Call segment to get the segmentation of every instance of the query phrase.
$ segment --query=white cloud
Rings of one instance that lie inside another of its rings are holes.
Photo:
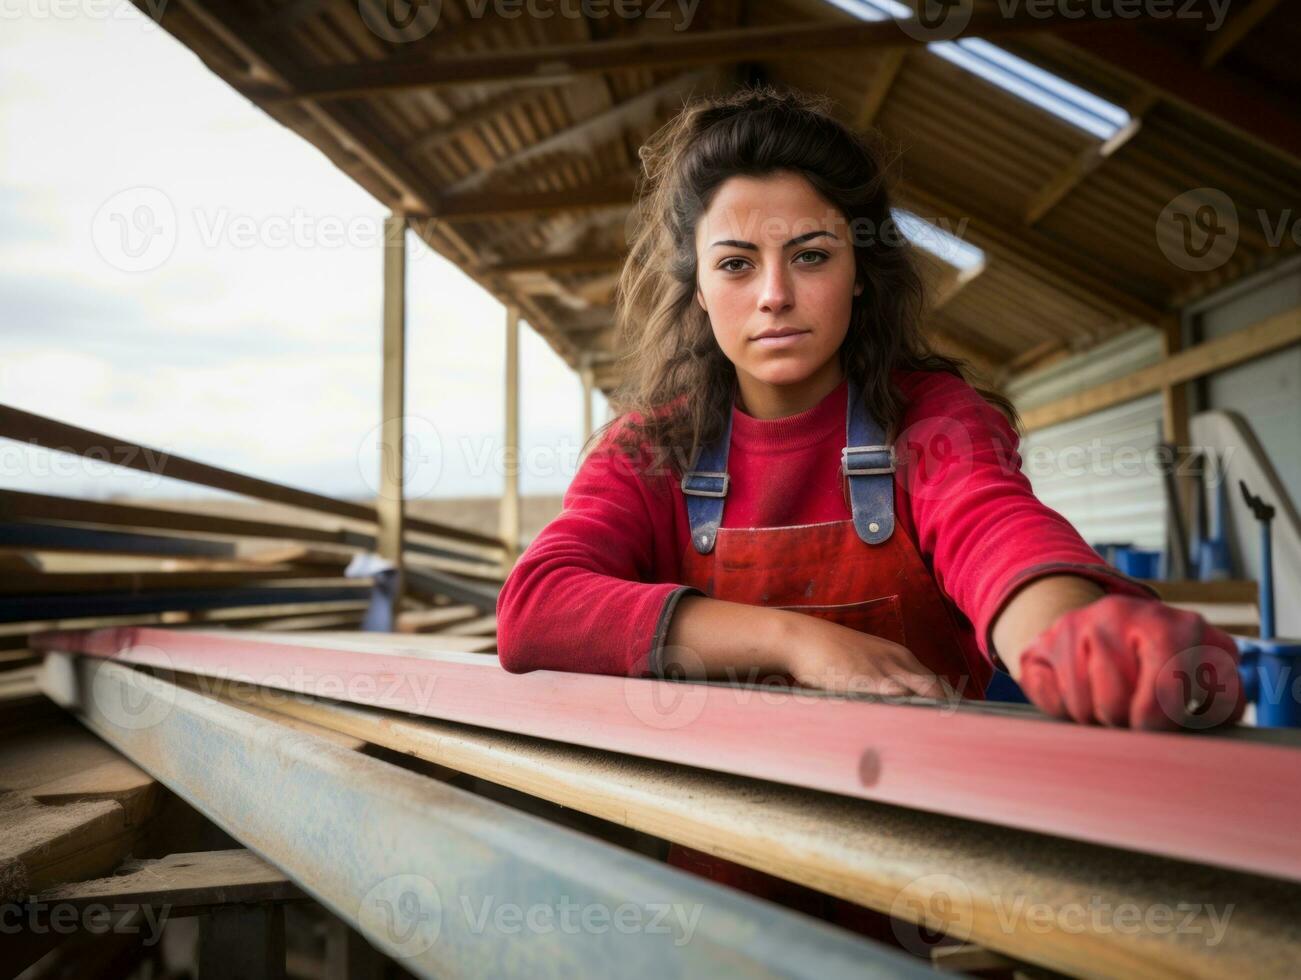
[[[381,246],[375,236],[385,209],[309,145],[232,91],[181,45],[124,2],[72,4],[75,17],[55,16],[46,0],[6,6],[0,47],[0,345],[0,402],[261,477],[336,495],[364,495],[368,483],[358,471],[357,449],[379,419]],[[433,421],[446,446],[500,440],[503,414],[504,308],[411,235],[409,253],[407,405],[410,414]],[[524,449],[578,442],[581,421],[579,379],[527,329],[522,346]],[[132,188],[148,188],[175,232],[162,261],[141,271],[125,271],[111,236],[133,234],[134,210],[100,212],[104,204]],[[59,493],[97,497],[123,489],[141,492],[140,474],[43,468],[19,462],[10,445],[0,482]],[[434,495],[497,494],[502,484],[495,468],[480,473],[449,458]],[[571,474],[540,469],[523,476],[525,492],[560,492]],[[174,483],[152,481],[149,492],[176,494]]]

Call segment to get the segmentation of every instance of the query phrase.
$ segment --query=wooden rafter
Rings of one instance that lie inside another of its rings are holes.
[[[718,77],[712,72],[705,70],[684,73],[620,102],[609,106],[503,158],[444,189],[445,194],[452,197],[473,192],[488,183],[496,176],[536,158],[550,154],[585,150],[594,142],[610,142],[618,139],[624,127],[637,120],[644,122],[654,117],[666,100],[681,98]]]
[[[686,32],[672,37],[630,37],[601,42],[552,45],[513,51],[447,55],[434,60],[405,59],[331,66],[310,71],[292,93],[268,92],[264,99],[336,99],[413,89],[507,81],[530,83],[619,70],[655,69],[797,57],[812,53],[870,48],[911,48],[925,43],[924,32],[911,31],[895,20],[874,21],[832,21],[759,27]],[[975,11],[963,32],[966,37],[987,37],[1032,32],[1071,32],[1091,23],[1114,26],[1116,22],[1097,11],[1073,10],[1079,17],[1067,17],[1058,12],[1045,16],[1020,11],[1008,17],[998,10]]]
[[[1145,35],[1129,24],[1101,33],[1089,25],[1076,32],[1061,35],[1060,40],[1086,51],[1088,55],[1123,73],[1137,83],[1151,88],[1160,98],[1170,101],[1295,166],[1301,161],[1301,119],[1295,111],[1277,103],[1273,93],[1224,70],[1208,71],[1198,58],[1170,44]]]
[[[1015,257],[1030,269],[1028,273],[1078,301],[1095,307],[1101,302],[1121,314],[1151,323],[1165,311],[1134,293],[1117,286],[1124,278],[1120,269],[1108,269],[1101,263],[1080,253],[1072,247],[1021,225],[1007,222],[983,212],[970,201],[960,204],[946,200],[932,191],[908,184],[901,188],[900,196],[904,204],[922,217],[939,215],[965,219],[971,237],[977,244],[984,242]]]

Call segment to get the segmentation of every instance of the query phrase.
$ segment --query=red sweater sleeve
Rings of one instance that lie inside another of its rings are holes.
[[[665,475],[657,472],[645,450],[636,465],[612,444],[613,428],[584,460],[564,496],[562,513],[546,526],[524,551],[501,589],[497,604],[498,651],[501,664],[511,672],[547,669],[632,676],[656,676],[660,672],[650,657],[660,649],[676,601],[684,594],[703,592],[665,580],[678,533],[674,523],[674,500]]]
[[[895,445],[902,471],[901,490],[920,551],[929,557],[936,580],[971,622],[981,651],[991,657],[990,632],[999,612],[1017,590],[1039,577],[1066,573],[1091,579],[1106,591],[1155,598],[1154,591],[1108,566],[1063,516],[1039,501],[1021,470],[1017,436],[1004,415],[963,380],[941,372],[910,375],[900,383],[909,402]]]

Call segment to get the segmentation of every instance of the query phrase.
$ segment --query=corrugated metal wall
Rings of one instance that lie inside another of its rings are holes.
[[[1162,402],[1160,393],[1027,434],[1020,445],[1024,469],[1040,499],[1064,515],[1090,544],[1128,542],[1147,549],[1164,550],[1166,535],[1164,489],[1155,450],[1160,438]],[[1011,382],[1006,389],[1018,407],[1026,410],[1128,374],[1161,360],[1161,339],[1154,329],[1139,328],[1087,352]]]

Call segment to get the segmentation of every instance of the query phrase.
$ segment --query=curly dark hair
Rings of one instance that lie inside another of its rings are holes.
[[[623,353],[623,381],[610,400],[617,416],[593,434],[593,441],[620,422],[617,444],[632,458],[650,445],[679,477],[701,447],[721,435],[735,396],[736,370],[715,341],[708,316],[693,299],[697,285],[696,226],[719,187],[734,175],[761,177],[781,172],[799,174],[853,226],[883,230],[853,244],[857,279],[866,288],[853,300],[847,336],[838,352],[845,375],[855,380],[870,410],[891,437],[897,430],[907,402],[890,377],[894,369],[946,372],[967,379],[965,362],[934,352],[923,335],[924,285],[912,246],[895,228],[882,143],[876,135],[855,132],[834,118],[830,99],[764,85],[695,99],[648,139],[639,152],[643,165],[628,251],[617,285],[615,323]],[[1013,405],[998,393],[973,385],[987,399],[1019,426]]]

